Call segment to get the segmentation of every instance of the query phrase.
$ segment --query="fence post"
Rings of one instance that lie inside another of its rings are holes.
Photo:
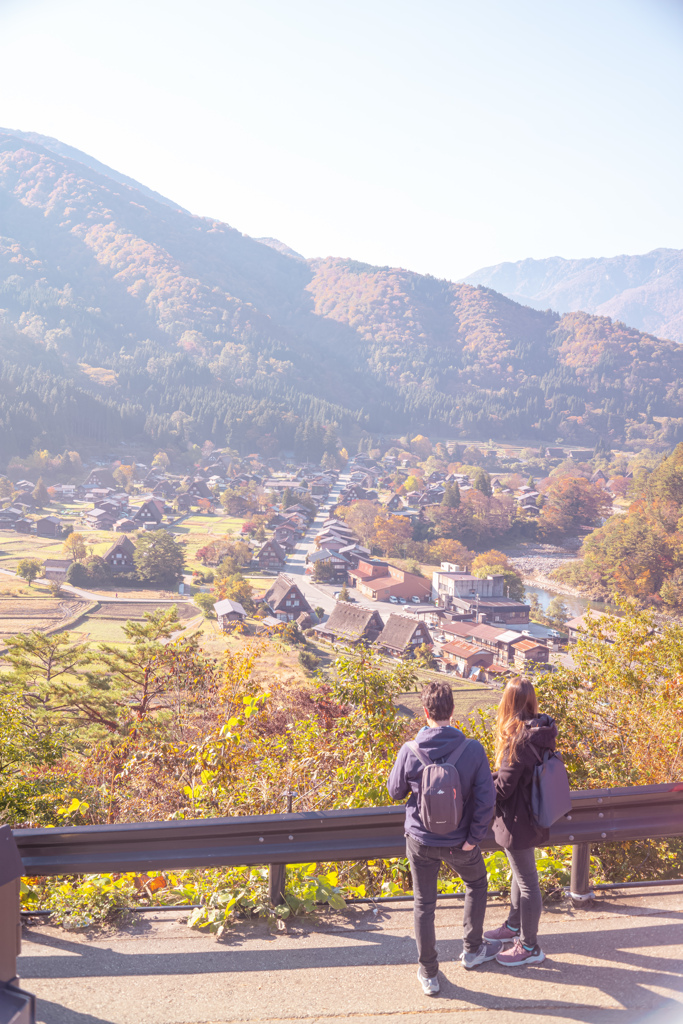
[[[269,864],[269,899],[273,906],[281,905],[284,901],[285,876],[286,868],[286,864]]]
[[[595,895],[590,888],[590,843],[579,843],[572,846],[572,856],[570,890],[570,896],[574,905],[580,905],[593,899]]]

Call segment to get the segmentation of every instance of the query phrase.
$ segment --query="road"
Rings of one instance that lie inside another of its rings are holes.
[[[42,926],[24,928],[23,951],[18,964],[22,987],[38,996],[37,1021],[44,1024],[235,1024],[239,1022],[318,1024],[506,1024],[680,1024],[683,1019],[683,893],[662,896],[661,890],[632,890],[622,896],[613,894],[592,908],[574,910],[567,904],[550,904],[541,917],[540,939],[547,960],[536,966],[507,971],[493,961],[467,973],[461,965],[462,906],[459,900],[440,904],[437,913],[437,940],[441,959],[440,996],[425,998],[417,979],[410,903],[378,908],[377,915],[365,906],[290,922],[285,933],[270,934],[264,924],[246,921],[236,924],[222,941],[186,928],[182,917],[171,913],[146,914],[139,927],[87,936]],[[495,927],[505,920],[507,905],[494,901],[487,910],[486,926]]]

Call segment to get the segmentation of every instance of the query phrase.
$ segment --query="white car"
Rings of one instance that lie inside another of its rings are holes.
[[[389,600],[390,603],[394,604],[398,604],[399,602],[397,597],[393,595],[390,595]]]
[[[417,596],[412,596],[411,599],[412,603],[417,604],[421,603],[420,602],[420,598]]]

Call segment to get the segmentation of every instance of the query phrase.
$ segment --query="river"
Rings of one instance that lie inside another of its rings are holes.
[[[547,608],[552,599],[559,596],[569,611],[571,618],[576,617],[582,614],[589,608],[599,611],[613,611],[605,603],[598,601],[593,601],[577,596],[571,596],[563,594],[559,594],[550,590],[528,585],[524,588],[528,599],[533,593],[537,596],[540,605],[543,610]]]

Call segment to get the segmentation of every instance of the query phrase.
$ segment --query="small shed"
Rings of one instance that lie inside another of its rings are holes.
[[[60,537],[62,531],[61,522],[59,518],[53,515],[49,515],[36,521],[36,532],[38,536],[54,538]]]
[[[236,622],[242,622],[246,619],[247,615],[246,611],[240,603],[229,599],[224,599],[218,602],[213,606],[221,629],[225,631]]]
[[[57,581],[62,582],[66,579],[66,575],[69,568],[73,563],[73,559],[46,559],[44,563],[44,568],[43,577],[49,581]]]

